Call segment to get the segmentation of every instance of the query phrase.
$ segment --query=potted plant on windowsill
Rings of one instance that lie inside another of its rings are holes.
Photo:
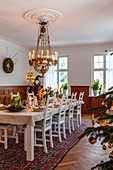
[[[92,86],[93,91],[94,95],[94,96],[98,96],[97,95],[99,88],[99,79],[95,80],[94,79]]]
[[[66,84],[62,84],[63,92],[64,95],[66,95],[68,87],[68,83],[64,83]]]

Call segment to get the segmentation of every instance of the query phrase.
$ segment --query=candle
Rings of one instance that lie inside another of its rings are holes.
[[[33,51],[33,55],[32,53],[34,59],[34,49]]]
[[[55,52],[55,60],[59,59],[58,58],[58,52]]]
[[[37,97],[35,97],[35,107],[37,104]]]
[[[31,108],[31,96],[29,96],[29,104]]]
[[[47,58],[49,58],[49,50],[47,50]]]
[[[29,60],[31,60],[31,52],[29,52]]]

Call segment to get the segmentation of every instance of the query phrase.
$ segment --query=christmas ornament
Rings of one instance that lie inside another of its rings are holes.
[[[105,126],[106,124],[107,123],[103,120],[102,120],[100,121],[99,122],[100,126]]]
[[[113,105],[112,103],[110,110],[113,110]]]
[[[96,138],[92,137],[91,138],[90,136],[89,141],[91,144],[95,144],[97,140]]]
[[[104,150],[108,149],[107,148],[106,145],[103,145],[102,148]]]
[[[107,120],[106,125],[108,128],[109,126],[109,122]]]
[[[113,150],[109,155],[109,157],[113,159]]]
[[[110,148],[112,148],[112,144],[110,142],[108,146]]]

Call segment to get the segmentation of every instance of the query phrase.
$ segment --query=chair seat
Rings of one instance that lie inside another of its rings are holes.
[[[40,121],[36,122],[35,128],[42,129],[43,127],[43,121]],[[49,127],[50,125],[50,121],[47,121],[46,123],[46,127]]]
[[[58,115],[54,115],[52,119],[53,122],[58,122],[59,115],[58,117]],[[60,119],[61,121],[64,120],[64,116],[61,116]]]

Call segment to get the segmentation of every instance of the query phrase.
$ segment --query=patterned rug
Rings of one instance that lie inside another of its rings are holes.
[[[55,138],[53,139],[54,143],[54,147],[52,148],[51,149],[48,143],[48,151],[46,155],[43,151],[43,148],[39,147],[35,147],[35,152],[34,161],[30,162],[31,161],[26,161],[26,154],[24,150],[24,139],[22,134],[20,135],[19,136],[19,144],[15,144],[15,140],[13,139],[9,139],[8,142],[8,149],[6,150],[4,150],[3,144],[0,144],[0,169],[5,170],[7,169],[12,170],[23,170],[21,169],[28,170],[51,170],[55,168],[63,158],[70,149],[79,141],[78,138],[84,131],[87,127],[91,126],[91,121],[89,120],[82,120],[82,123],[80,127],[78,129],[75,120],[75,129],[70,135],[66,129],[66,139],[63,139],[62,137],[62,143],[58,142],[58,138]]]

